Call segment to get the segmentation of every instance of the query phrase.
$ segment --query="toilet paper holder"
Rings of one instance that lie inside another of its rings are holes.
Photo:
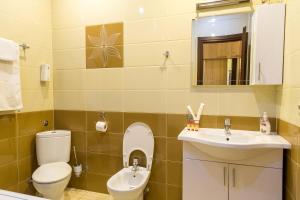
[[[108,123],[106,119],[105,114],[104,112],[100,112],[100,120],[96,122],[96,131],[102,132],[103,133],[107,132],[108,127]]]
[[[100,117],[106,124],[107,122],[107,121],[105,117],[105,112],[103,111],[101,112],[100,113]]]

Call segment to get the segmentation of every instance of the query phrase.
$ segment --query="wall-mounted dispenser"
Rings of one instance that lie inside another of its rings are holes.
[[[40,67],[40,80],[41,82],[45,82],[50,81],[50,64],[42,64]]]

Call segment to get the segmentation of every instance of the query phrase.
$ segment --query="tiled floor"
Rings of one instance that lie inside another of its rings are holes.
[[[106,194],[99,193],[83,190],[72,188],[67,188],[64,193],[64,200],[113,200],[111,196]]]

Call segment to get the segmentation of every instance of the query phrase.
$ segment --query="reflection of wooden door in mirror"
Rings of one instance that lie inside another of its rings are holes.
[[[198,42],[197,81],[197,85],[243,85],[247,84],[247,77],[248,73],[247,64],[247,56],[248,34],[244,28],[243,33],[239,34],[230,35],[213,37],[198,37]]]

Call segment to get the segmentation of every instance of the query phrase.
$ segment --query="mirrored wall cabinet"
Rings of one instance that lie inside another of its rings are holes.
[[[284,35],[285,15],[285,4],[265,4],[257,6],[254,13],[243,13],[196,18],[192,24],[192,86],[211,85],[282,85],[283,63]]]
[[[281,85],[283,81],[283,72],[284,40],[285,18],[285,4],[267,4],[258,6],[256,10],[253,15],[253,26],[251,60],[251,84],[256,85]]]

